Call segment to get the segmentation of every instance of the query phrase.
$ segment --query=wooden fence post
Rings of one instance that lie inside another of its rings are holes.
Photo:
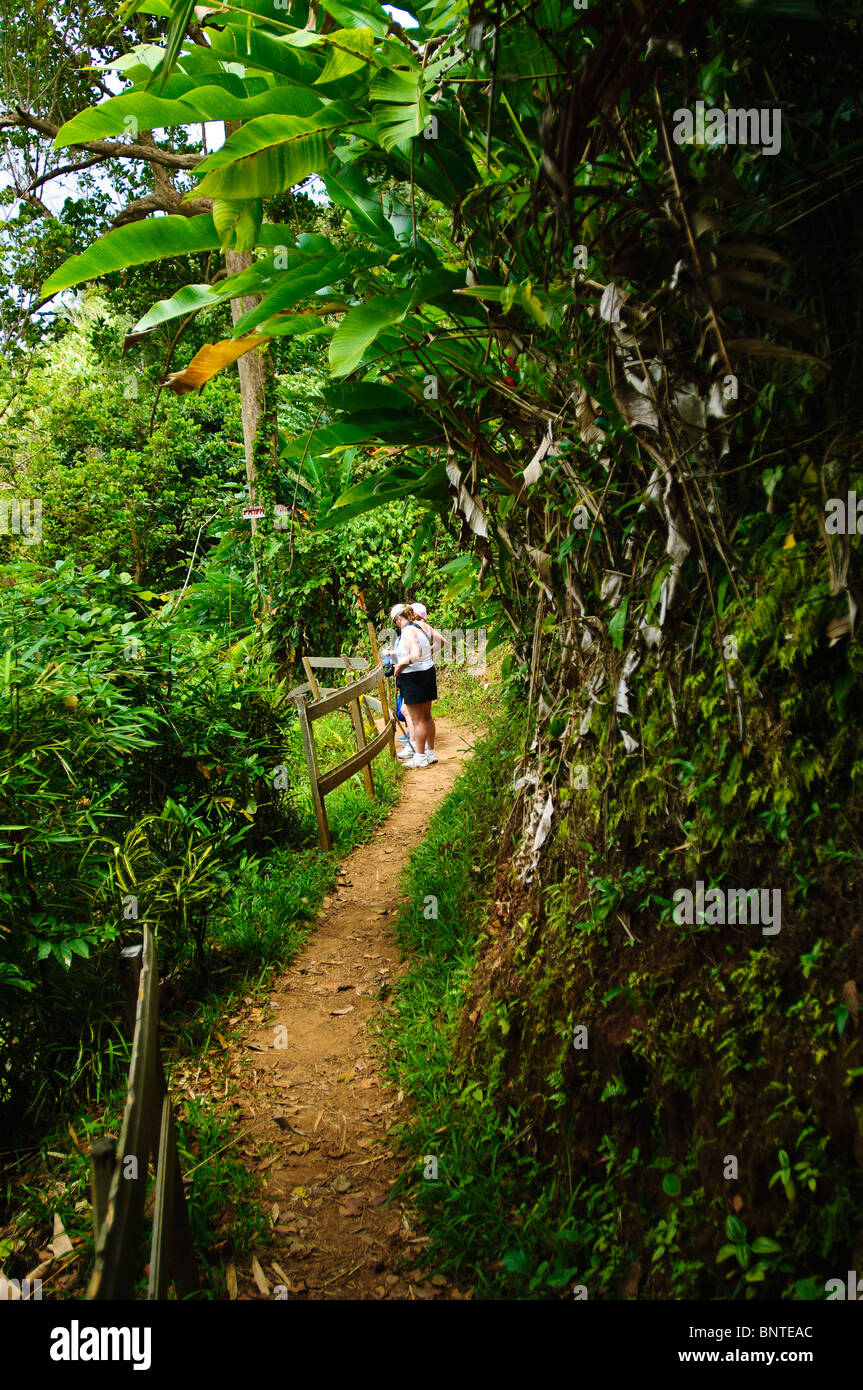
[[[305,755],[310,778],[311,792],[321,847],[326,851],[332,850],[332,842],[323,798],[321,797],[319,785],[319,774],[314,739],[304,697],[297,699],[297,708]]]
[[[130,1042],[134,1036],[136,1023],[139,989],[143,960],[143,941],[122,949],[120,953],[119,967],[123,990]]]
[[[366,741],[359,699],[356,699],[350,702],[349,709],[354,726],[357,749],[361,753],[366,746]],[[362,769],[363,777],[367,793],[370,799],[374,800],[374,786],[370,762]]]
[[[162,1097],[155,1185],[153,1193],[153,1220],[148,1291],[148,1300],[163,1299],[172,1280],[179,1295],[193,1291],[200,1287],[176,1141],[176,1133],[170,1097],[167,1093]]]
[[[115,1165],[116,1142],[113,1138],[101,1137],[92,1140],[90,1146],[91,1182],[94,1234],[94,1242],[98,1242],[99,1234],[107,1213],[109,1193]]]
[[[316,700],[321,698],[321,689],[308,658],[304,656],[301,660],[303,665],[307,680],[312,689],[313,695]]]
[[[396,756],[394,733],[394,725],[395,721],[391,719],[387,695],[385,678],[382,677],[379,687],[379,691],[382,708],[382,716],[385,723],[390,725],[388,744],[391,757],[395,760]],[[381,664],[374,624],[369,619],[368,629],[373,659],[373,665],[376,667]]]

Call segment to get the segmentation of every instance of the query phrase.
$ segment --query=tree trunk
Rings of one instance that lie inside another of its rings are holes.
[[[255,446],[266,397],[266,364],[260,351],[256,349],[239,358],[237,362],[240,381],[242,420],[246,468],[250,504],[256,504],[257,471],[255,461]],[[254,263],[252,254],[227,251],[225,255],[227,275],[231,276],[249,268]],[[247,296],[231,300],[232,319],[235,326],[243,314],[254,308],[260,300],[260,296]]]

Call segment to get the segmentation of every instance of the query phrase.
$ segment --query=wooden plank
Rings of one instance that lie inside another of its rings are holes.
[[[360,697],[362,709],[368,718],[371,725],[374,729],[375,725],[374,714],[383,712],[380,702],[373,697],[366,695]],[[344,655],[340,658],[344,661],[346,670],[350,670],[355,668],[359,669],[358,662],[362,662],[362,669],[368,668],[368,663],[364,658],[354,659]],[[362,745],[358,744],[358,748],[364,746],[365,738]]]
[[[369,666],[367,659],[363,657],[340,656],[336,657],[311,657],[302,659],[305,665],[306,659],[310,667],[314,669],[344,669],[362,671],[367,670]]]
[[[303,656],[302,662],[306,676],[316,701],[321,699],[321,690],[316,677],[313,672],[311,662],[309,658]]]
[[[90,1145],[92,1211],[94,1231],[94,1240],[98,1240],[99,1232],[107,1214],[108,1198],[115,1165],[116,1142],[113,1138],[102,1137],[93,1139]]]
[[[351,702],[349,708],[354,727],[358,753],[362,753],[366,746],[365,732],[358,698]],[[374,800],[374,785],[370,763],[366,763],[363,768],[363,778],[369,799]]]
[[[298,704],[298,713],[304,749],[310,781],[313,804],[321,847],[326,851],[332,850],[332,842],[323,797],[321,790],[313,732],[310,723],[309,707],[303,702]]]
[[[177,1160],[177,1155],[170,1099],[167,1093],[162,1100],[158,1157],[156,1165],[156,1176],[153,1194],[153,1220],[147,1300],[161,1300],[166,1298],[169,1282],[169,1239],[173,1218],[174,1185],[171,1180]]]
[[[127,1095],[116,1162],[108,1196],[107,1209],[96,1243],[94,1265],[86,1296],[89,1300],[132,1299],[139,1265],[141,1232],[147,1184],[149,1157],[156,1143],[160,1094],[157,1065],[158,981],[151,928],[145,923],[141,971]]]
[[[379,692],[382,714],[390,730],[389,749],[391,757],[395,760],[396,756],[394,733],[395,719],[391,720],[385,679],[383,675],[376,635],[373,623],[369,619],[368,624],[368,630],[373,658],[376,667],[381,667],[381,678],[379,684]]]
[[[142,963],[143,941],[124,948],[120,951],[119,969],[123,989],[129,1040],[133,1039],[136,1025],[139,984]]]
[[[353,755],[336,768],[319,778],[318,785],[321,795],[325,796],[373,760],[392,738],[391,722],[377,737],[367,744],[361,752]]]
[[[177,1148],[175,1126],[170,1098],[166,1093],[162,1103],[159,1149],[156,1171],[148,1296],[150,1300],[165,1299],[171,1281],[180,1296],[193,1291],[200,1286]]]
[[[383,677],[382,667],[378,666],[368,674],[341,690],[329,696],[308,705],[306,710],[310,723],[346,705],[356,697],[380,685]]]

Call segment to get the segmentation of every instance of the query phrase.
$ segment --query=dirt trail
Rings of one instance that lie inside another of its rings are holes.
[[[263,1277],[255,1284],[248,1259],[237,1269],[239,1298],[274,1297],[276,1284],[287,1287],[287,1298],[362,1299],[460,1298],[464,1295],[437,1276],[437,1284],[425,1279],[410,1256],[421,1251],[423,1240],[396,1206],[383,1204],[401,1166],[386,1135],[404,1106],[383,1075],[368,1020],[386,1007],[383,1001],[404,969],[391,929],[400,901],[398,877],[434,810],[450,789],[476,734],[441,724],[437,742],[438,764],[405,773],[399,803],[373,837],[345,860],[336,891],[324,900],[315,932],[271,993],[268,1022],[248,1025],[230,1070],[239,1078],[245,1129],[256,1146],[270,1140],[279,1150],[257,1168],[274,1219],[275,1247],[257,1251]]]

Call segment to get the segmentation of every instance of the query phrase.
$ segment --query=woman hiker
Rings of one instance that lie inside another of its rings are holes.
[[[426,606],[419,602],[411,602],[411,607],[418,625],[429,639],[431,644],[432,658],[438,657],[443,648],[445,639],[441,633],[436,631],[428,621],[428,615]]]
[[[431,702],[437,698],[436,675],[432,658],[430,641],[417,622],[415,612],[409,605],[396,604],[389,615],[399,633],[395,648],[395,675],[416,752],[405,760],[405,766],[416,768],[425,767],[439,761],[435,750],[435,723],[431,715]]]

